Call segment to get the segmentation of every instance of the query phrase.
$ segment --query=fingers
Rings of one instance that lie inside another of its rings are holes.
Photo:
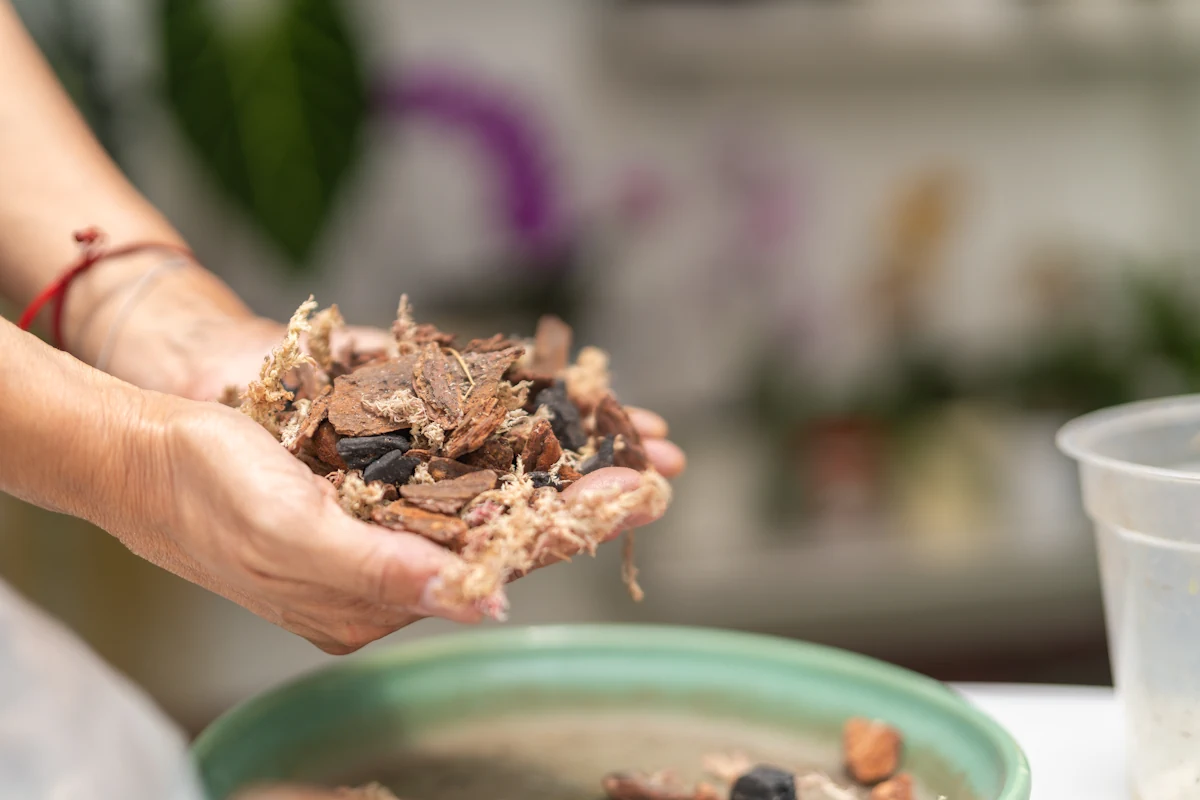
[[[639,487],[642,479],[640,473],[633,470],[622,468],[604,468],[586,475],[563,491],[563,498],[568,501],[584,493],[595,491],[607,491],[616,488],[622,492],[633,491]],[[608,542],[617,537],[627,527],[644,524],[650,521],[644,514],[635,514],[619,522],[605,537],[604,541]],[[529,571],[536,570],[563,561],[562,557],[555,555],[544,555]],[[525,573],[512,576],[513,580],[524,577]]]
[[[640,473],[632,469],[612,467],[597,470],[584,476],[565,489],[562,494],[564,500],[570,501],[583,493],[594,491],[604,491],[614,489],[624,492],[632,491],[640,486],[642,478]]]
[[[613,467],[596,470],[575,482],[562,492],[562,498],[568,502],[582,494],[594,491],[609,491],[614,488],[623,493],[635,490],[641,485],[642,477],[640,473],[630,469]],[[617,522],[604,538],[605,543],[617,537],[628,528],[647,524],[654,520],[649,515],[635,512],[625,519]],[[557,555],[545,555],[538,560],[531,569],[511,576],[510,581],[519,579],[532,571],[560,562],[565,559]]]
[[[335,348],[342,346],[342,342],[349,342],[354,350],[361,353],[384,352],[395,345],[395,338],[390,332],[379,328],[358,326],[348,326],[334,333],[332,344]]]
[[[643,437],[651,439],[665,439],[669,433],[668,424],[660,415],[642,408],[627,406],[625,408],[634,426]]]
[[[686,455],[677,445],[664,439],[644,439],[643,446],[647,456],[657,471],[666,478],[671,479],[683,473],[686,467]]]
[[[622,492],[629,492],[641,487],[642,475],[631,469],[612,467],[597,470],[583,477],[564,490],[563,497],[568,501],[584,492],[610,490],[614,487]],[[656,520],[659,515],[652,515],[638,508],[617,524],[605,541],[616,538],[623,530],[648,524]]]
[[[647,455],[657,471],[669,479],[679,476],[686,468],[686,456],[678,446],[666,440],[669,431],[667,422],[659,415],[645,409],[634,407],[625,407],[634,426],[642,436]]]
[[[569,500],[583,493],[594,491],[608,491],[615,488],[622,492],[629,492],[641,487],[642,476],[636,471],[623,468],[606,468],[591,473],[573,484],[563,492],[564,499]],[[605,537],[604,542],[612,541],[627,529],[642,526],[653,522],[657,517],[643,511],[634,511],[624,519],[615,524]],[[537,569],[562,561],[559,556],[545,556],[532,569]]]

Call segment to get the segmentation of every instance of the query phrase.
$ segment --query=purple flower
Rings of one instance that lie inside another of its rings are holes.
[[[403,118],[418,116],[470,134],[489,159],[502,196],[501,222],[508,230],[521,254],[539,265],[560,268],[571,261],[562,257],[569,244],[564,208],[553,181],[549,137],[539,127],[533,115],[510,93],[452,69],[428,67],[408,70],[398,77],[384,82],[379,93],[380,104],[387,113]]]

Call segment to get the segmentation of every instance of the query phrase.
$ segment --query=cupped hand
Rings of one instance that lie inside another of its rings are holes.
[[[300,635],[329,653],[346,654],[426,616],[437,616],[466,624],[483,618],[482,607],[444,607],[437,603],[438,574],[459,557],[419,536],[361,522],[340,509],[333,486],[294,458],[266,431],[238,411],[217,404],[168,399],[169,412],[163,414],[161,460],[148,473],[160,477],[159,518],[125,542],[140,555],[238,603],[271,622]],[[634,488],[641,477],[628,469],[599,470],[569,488],[572,493],[613,485]],[[626,521],[628,527],[653,521],[643,516]]]
[[[162,504],[168,525],[126,541],[139,554],[246,607],[258,615],[309,640],[329,653],[348,653],[426,616],[439,616],[468,624],[483,618],[480,609],[441,609],[435,602],[434,577],[458,556],[419,537],[354,520],[339,507],[333,486],[287,452],[267,432],[239,412],[214,403],[177,402],[166,426],[167,455],[158,473],[170,475],[170,497]],[[264,358],[282,339],[284,326],[259,317],[204,321],[188,326],[189,335],[172,342],[174,369],[156,371],[146,361],[136,367],[144,372],[123,376],[140,385],[193,400],[214,401],[230,386],[245,386],[258,375]],[[661,474],[671,479],[685,470],[685,454],[667,439],[667,425],[659,415],[640,409],[630,409],[632,421],[643,437],[647,457]],[[568,488],[569,495],[616,486],[632,491],[642,478],[631,470],[612,468],[594,471]],[[359,351],[386,350],[392,337],[379,329],[348,327],[335,332],[334,351],[348,342]],[[625,521],[624,529],[646,525],[654,519],[643,515]]]

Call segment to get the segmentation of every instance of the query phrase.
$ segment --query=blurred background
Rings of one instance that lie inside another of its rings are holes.
[[[17,5],[108,150],[183,231],[201,257],[261,313],[283,319],[311,292],[358,324],[389,324],[401,291],[411,293],[420,317],[468,335],[531,330],[540,312],[555,311],[576,326],[579,339],[610,350],[622,398],[663,412],[692,461],[669,516],[640,539],[646,602],[635,606],[623,591],[615,551],[536,575],[515,586],[513,622],[654,621],[761,631],[844,646],[948,679],[1106,683],[1110,680],[1095,555],[1070,464],[1054,450],[1054,430],[1073,415],[1134,398],[1200,390],[1200,293],[1194,266],[1200,130],[1200,9],[1186,0],[724,0],[344,0],[18,0]],[[0,572],[77,631],[193,732],[236,701],[328,660],[315,649],[230,604],[140,562],[93,528],[0,498]],[[448,630],[422,623],[380,645]]]

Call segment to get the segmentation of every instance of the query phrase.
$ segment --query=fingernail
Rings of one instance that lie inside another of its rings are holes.
[[[506,620],[509,606],[506,595],[501,589],[489,597],[469,605],[450,604],[445,598],[445,583],[439,575],[428,580],[423,590],[417,612],[423,615],[443,618],[466,623],[477,622],[481,615],[502,622]]]
[[[505,622],[508,618],[509,602],[503,590],[498,590],[489,597],[476,603],[477,610],[485,616],[498,622]]]
[[[435,576],[427,581],[424,587],[416,610],[423,615],[456,619],[463,617],[464,612],[469,613],[467,609],[447,603],[444,596],[445,588],[443,579],[439,576]]]

